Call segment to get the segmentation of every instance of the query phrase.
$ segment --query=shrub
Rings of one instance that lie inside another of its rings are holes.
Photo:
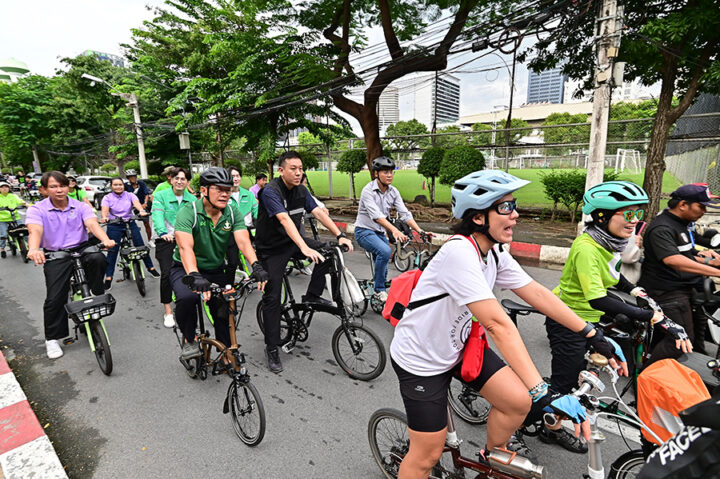
[[[562,204],[569,210],[571,217],[571,222],[575,222],[578,211],[583,202],[583,196],[585,192],[585,186],[587,178],[587,171],[578,169],[577,170],[561,171],[553,171],[541,174],[541,180],[546,197],[554,203],[551,220],[554,220],[556,213],[558,203]],[[618,179],[619,175],[613,171],[609,170],[604,173],[604,177],[603,181],[613,181]]]
[[[445,152],[441,167],[439,173],[440,183],[451,186],[454,182],[472,172],[484,169],[485,165],[485,161],[481,152],[470,146],[463,145],[457,146]]]
[[[352,193],[352,198],[354,204],[356,197],[354,179],[354,175],[362,170],[362,168],[366,165],[367,157],[366,150],[349,150],[344,152],[337,163],[337,167],[338,171],[345,172],[350,174],[350,178]]]
[[[118,168],[114,165],[110,163],[104,163],[100,168],[101,171],[105,173],[116,173]]]
[[[430,200],[431,206],[434,206],[435,194],[435,180],[439,173],[445,153],[445,149],[438,147],[432,147],[424,152],[418,166],[418,173],[430,179],[431,180],[430,193]]]

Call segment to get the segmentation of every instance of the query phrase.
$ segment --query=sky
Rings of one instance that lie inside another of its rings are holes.
[[[152,14],[145,6],[162,6],[162,0],[28,0],[4,0],[0,2],[3,13],[0,17],[0,61],[11,57],[25,62],[33,73],[51,76],[62,66],[60,59],[64,57],[73,57],[88,49],[114,54],[122,54],[120,44],[129,42],[132,28],[140,28],[143,21],[152,19]],[[507,105],[509,100],[509,74],[502,65],[499,70],[480,73],[452,73],[461,79],[461,115],[492,111],[496,105]],[[517,107],[526,101],[527,69],[519,64],[516,70],[515,91],[513,105]],[[400,93],[400,120],[409,120],[413,116],[411,95]],[[501,60],[496,56],[491,55],[466,65],[462,69],[475,69],[490,65],[501,65]],[[378,28],[368,32],[370,45],[382,42],[382,34]],[[475,53],[470,53],[455,60],[450,60],[449,68],[479,56]],[[511,58],[505,57],[507,63],[511,63]]]

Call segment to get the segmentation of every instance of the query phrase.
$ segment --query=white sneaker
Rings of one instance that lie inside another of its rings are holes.
[[[154,240],[150,240],[149,242],[148,240],[148,244],[150,248],[154,248],[156,247],[155,242]]]
[[[176,325],[175,324],[174,315],[171,313],[169,314],[164,315],[164,326],[167,328],[171,328]]]
[[[374,294],[374,299],[379,302],[384,303],[386,302],[388,297],[388,293],[385,291],[379,291]]]
[[[59,340],[48,340],[45,342],[46,348],[46,352],[49,359],[56,359],[62,357],[64,353],[60,345]]]

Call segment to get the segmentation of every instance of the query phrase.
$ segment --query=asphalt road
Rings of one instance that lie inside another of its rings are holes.
[[[226,376],[211,377],[204,381],[189,378],[178,361],[179,347],[173,331],[163,327],[158,280],[148,279],[148,296],[141,299],[133,282],[115,283],[112,291],[118,305],[114,315],[106,319],[115,367],[110,378],[102,374],[85,339],[64,347],[65,356],[52,362],[45,357],[41,307],[45,296],[42,269],[10,257],[0,261],[0,343],[69,474],[77,478],[180,477],[227,475],[249,478],[314,477],[382,478],[370,453],[367,437],[368,418],[380,407],[403,408],[395,376],[389,364],[381,377],[367,383],[350,379],[335,365],[329,340],[338,323],[335,318],[318,313],[310,329],[309,341],[299,344],[290,356],[281,352],[285,370],[277,376],[265,368],[263,341],[255,319],[255,307],[261,295],[254,293],[247,302],[239,332],[240,343],[249,360],[252,381],[260,391],[267,413],[267,431],[262,444],[248,449],[235,435],[228,415],[222,415],[222,406],[229,381]],[[548,470],[550,478],[579,478],[587,469],[587,456],[572,454],[529,437],[528,442]],[[521,317],[519,327],[529,351],[542,374],[549,374],[549,353],[542,316]],[[470,426],[457,421],[465,455],[471,457],[484,440],[484,426]],[[609,433],[603,448],[606,471],[613,459],[627,450],[621,438]],[[369,265],[362,252],[346,255],[346,263],[359,279],[370,277]],[[377,332],[388,347],[393,329],[379,316],[369,311],[364,322]],[[559,281],[559,271],[527,267],[532,277],[550,288]],[[308,277],[293,278],[296,293],[303,293]],[[512,297],[512,293],[498,292],[499,297]]]

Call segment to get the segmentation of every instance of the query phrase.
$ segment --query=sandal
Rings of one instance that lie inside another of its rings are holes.
[[[506,445],[506,449],[528,459],[534,463],[534,464],[538,464],[538,458],[534,453],[527,445],[524,440],[522,432],[516,431],[510,438]]]

